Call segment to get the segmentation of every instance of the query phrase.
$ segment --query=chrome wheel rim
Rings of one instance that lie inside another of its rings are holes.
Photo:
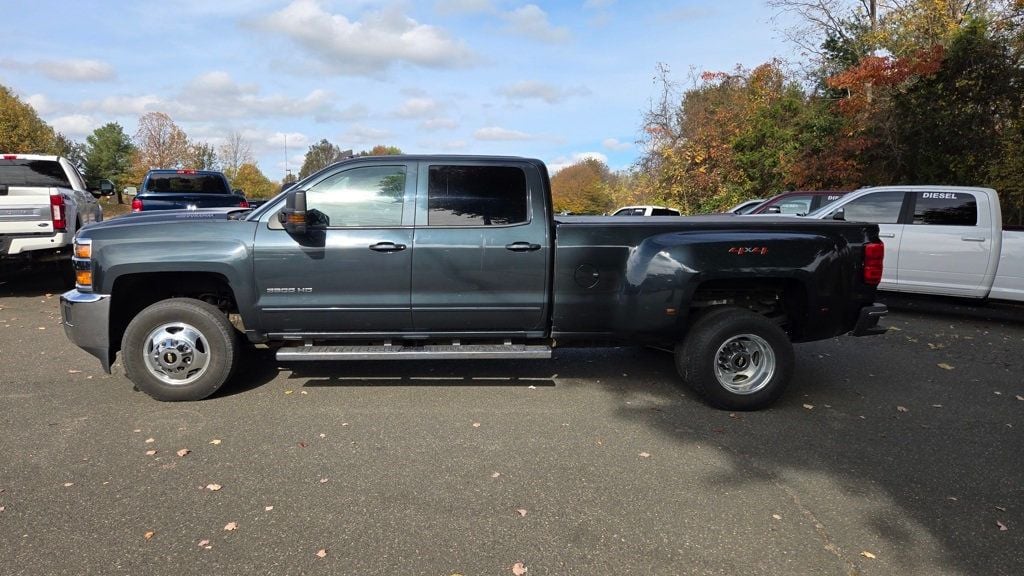
[[[193,326],[182,322],[175,322],[162,325],[153,330],[146,339],[143,354],[146,367],[151,374],[163,383],[175,386],[190,384],[204,375],[210,365],[210,354],[209,343],[205,336]]]
[[[766,387],[775,373],[776,359],[773,350],[766,340],[754,334],[741,334],[728,339],[719,348],[715,356],[715,375],[720,385],[731,393],[743,395],[756,393]]]

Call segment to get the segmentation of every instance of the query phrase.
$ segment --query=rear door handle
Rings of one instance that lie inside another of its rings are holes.
[[[964,241],[971,242],[983,242],[987,239],[986,238],[980,237],[976,237],[962,236],[962,240]]]
[[[395,252],[405,250],[407,246],[404,244],[398,244],[391,242],[381,242],[369,246],[369,249],[374,251],[381,252]]]
[[[541,248],[540,244],[537,244],[525,242],[515,242],[506,245],[505,248],[511,251],[518,252],[536,251]]]
[[[895,233],[879,233],[879,237],[882,238],[893,238],[895,237]]]

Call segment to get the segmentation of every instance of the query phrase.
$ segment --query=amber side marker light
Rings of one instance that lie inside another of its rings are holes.
[[[92,270],[76,270],[76,282],[79,286],[88,287],[92,285]]]
[[[91,258],[91,244],[77,244],[76,242],[74,249],[75,253],[75,257],[80,258],[86,259]]]

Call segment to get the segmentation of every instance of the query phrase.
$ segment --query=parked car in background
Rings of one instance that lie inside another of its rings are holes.
[[[223,172],[185,169],[160,169],[148,171],[140,188],[131,205],[132,212],[178,209],[188,209],[230,207],[248,207],[249,203],[239,190],[232,190]]]
[[[749,213],[766,201],[763,197],[755,199],[747,200],[738,204],[727,211],[727,213],[738,214],[745,214]]]
[[[748,214],[776,214],[804,216],[837,200],[847,193],[846,191],[794,191],[780,194],[773,197],[752,209]]]
[[[879,236],[885,245],[884,270],[879,288],[883,290],[976,298],[1024,301],[1024,229],[1004,229],[997,191],[987,188],[940,186],[887,186],[861,189],[811,214],[808,218],[829,219],[874,223],[879,225]]]
[[[6,267],[19,263],[60,260],[68,260],[67,271],[71,275],[70,261],[73,237],[78,230],[89,223],[101,221],[103,217],[102,209],[97,200],[101,195],[113,194],[114,186],[108,179],[98,182],[96,187],[89,187],[76,167],[68,159],[56,156],[23,154],[0,154],[0,263]]]
[[[658,206],[645,205],[647,206],[629,206],[621,208],[612,213],[612,216],[681,216],[680,212],[674,209]]]

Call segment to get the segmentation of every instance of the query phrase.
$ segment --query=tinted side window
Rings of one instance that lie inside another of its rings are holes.
[[[658,208],[653,209],[652,216],[678,216],[679,214],[677,210],[671,209]]]
[[[406,171],[404,166],[371,166],[351,169],[336,173],[317,183],[307,190],[307,209],[315,209],[326,215],[328,227],[396,227],[402,225],[405,191]]]
[[[471,226],[510,225],[528,222],[528,203],[525,173],[520,168],[497,166],[430,166],[429,171],[428,196],[428,226]]]
[[[54,187],[71,188],[71,185],[61,165],[56,161],[15,159],[11,160],[0,159],[0,185],[15,187],[19,186],[32,187]]]
[[[880,224],[893,224],[898,222],[902,206],[904,192],[880,192],[861,197],[848,203],[843,206],[846,221],[856,221]]]
[[[969,193],[923,192],[915,194],[915,204],[913,224],[964,226],[973,226],[977,224],[977,203],[975,197]]]
[[[792,196],[783,198],[775,204],[780,210],[780,214],[805,214],[809,212],[813,196],[808,195],[806,196]]]

